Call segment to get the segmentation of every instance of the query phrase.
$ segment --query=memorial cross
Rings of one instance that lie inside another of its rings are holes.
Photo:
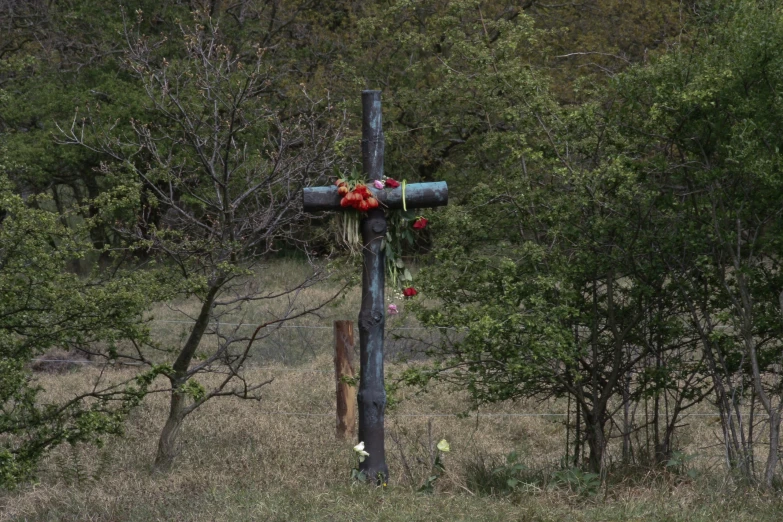
[[[388,478],[388,469],[385,458],[384,421],[386,398],[384,383],[384,359],[383,350],[385,319],[385,254],[382,245],[388,228],[384,209],[421,208],[447,205],[448,190],[446,182],[408,184],[403,195],[403,187],[380,189],[374,189],[372,181],[384,179],[384,139],[382,127],[381,100],[380,91],[362,91],[362,153],[363,171],[368,180],[367,186],[381,205],[377,208],[368,210],[360,223],[363,258],[362,291],[361,307],[358,320],[360,339],[360,377],[358,397],[359,417],[358,441],[363,441],[369,455],[360,465],[360,469],[368,479],[385,483]],[[303,192],[303,209],[308,212],[345,210],[340,205],[340,197],[337,186],[305,188]]]

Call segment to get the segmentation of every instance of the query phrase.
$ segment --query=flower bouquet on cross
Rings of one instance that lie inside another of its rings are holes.
[[[380,190],[395,189],[402,186],[402,210],[385,209],[387,224],[387,230],[383,245],[386,261],[387,283],[405,298],[411,298],[419,294],[411,284],[413,279],[410,270],[406,267],[402,257],[404,246],[413,247],[415,240],[414,233],[423,230],[428,226],[429,220],[407,209],[405,198],[406,180],[400,181],[385,176],[382,180],[366,181],[355,166],[349,173],[336,173],[335,185],[341,198],[339,203],[346,211],[337,213],[339,236],[352,254],[358,253],[361,249],[360,223],[363,216],[369,210],[385,206],[373,193],[370,189]],[[395,315],[398,311],[396,305],[388,311]]]

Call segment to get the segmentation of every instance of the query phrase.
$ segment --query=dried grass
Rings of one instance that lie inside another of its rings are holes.
[[[1,497],[4,520],[369,520],[499,520],[522,519],[555,520],[567,517],[577,520],[616,519],[711,520],[729,512],[736,520],[771,520],[781,507],[780,502],[718,480],[720,469],[696,481],[683,481],[664,474],[625,484],[618,484],[588,500],[566,491],[545,489],[507,496],[480,497],[466,487],[465,471],[479,457],[499,460],[512,449],[518,450],[529,468],[556,466],[564,447],[563,419],[547,417],[505,417],[488,415],[551,410],[559,405],[522,402],[495,406],[477,418],[411,416],[407,415],[464,411],[468,396],[462,391],[437,386],[425,394],[406,393],[399,407],[387,416],[387,455],[393,483],[386,491],[351,484],[347,474],[354,464],[350,442],[335,441],[334,384],[330,357],[323,352],[308,365],[295,368],[282,365],[250,369],[256,379],[274,378],[260,403],[234,399],[214,400],[187,420],[183,430],[181,452],[171,473],[163,475],[152,474],[150,464],[155,450],[155,437],[165,418],[166,396],[153,396],[132,415],[124,438],[110,441],[103,449],[59,447],[41,466],[41,483]],[[450,440],[452,450],[445,459],[447,471],[433,497],[414,493],[429,471],[430,445],[442,438]],[[86,368],[78,373],[41,376],[41,382],[51,394],[70,394],[98,376],[97,368]],[[694,438],[712,431],[697,421]],[[404,454],[412,475],[406,476],[399,453]],[[131,374],[129,369],[113,370],[115,379]],[[693,450],[706,441],[694,440]],[[312,415],[287,415],[293,411]],[[390,364],[391,372],[401,369]]]
[[[185,422],[181,435],[181,451],[171,472],[162,476],[151,471],[157,435],[166,417],[167,396],[153,395],[131,415],[124,438],[109,440],[103,449],[83,446],[58,448],[41,465],[40,482],[0,496],[1,520],[564,520],[779,520],[783,505],[777,498],[735,484],[720,467],[720,448],[715,446],[719,427],[711,417],[692,417],[679,438],[681,450],[698,456],[693,463],[702,473],[695,481],[648,469],[602,490],[594,497],[584,497],[561,488],[531,487],[509,495],[483,496],[470,489],[466,473],[479,462],[498,463],[513,449],[521,454],[523,463],[532,470],[556,469],[564,452],[565,430],[563,417],[519,417],[514,414],[564,412],[565,404],[555,401],[522,401],[481,408],[478,417],[440,416],[465,412],[470,402],[466,391],[437,385],[422,393],[409,389],[400,390],[400,405],[387,415],[387,458],[392,478],[389,488],[379,489],[352,483],[348,476],[354,464],[350,442],[335,440],[335,409],[331,321],[353,316],[359,307],[356,288],[339,305],[302,324],[329,326],[307,338],[306,357],[265,356],[260,351],[248,371],[256,382],[273,377],[259,402],[229,398],[210,401]],[[99,368],[89,367],[63,375],[41,374],[37,377],[49,397],[64,397],[88,386],[98,377]],[[443,437],[450,441],[451,451],[445,458],[446,472],[431,497],[414,492],[430,471],[431,446]],[[133,369],[121,368],[108,371],[111,380],[132,376]],[[179,317],[168,307],[154,311],[156,317]],[[403,364],[388,364],[388,374],[400,373]],[[180,334],[171,327],[159,334],[174,339]],[[328,289],[312,289],[313,298],[328,293]],[[189,303],[175,305],[184,310]]]

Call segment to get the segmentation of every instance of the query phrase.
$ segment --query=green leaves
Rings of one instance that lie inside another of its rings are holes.
[[[463,61],[456,75],[472,70],[487,89],[474,97],[482,102],[489,132],[467,139],[481,152],[480,184],[475,175],[460,204],[440,213],[436,224],[437,264],[421,271],[422,289],[439,304],[429,307],[417,302],[413,307],[425,325],[457,328],[433,353],[440,363],[408,374],[411,382],[422,383],[436,376],[463,384],[479,402],[528,397],[572,396],[584,418],[592,470],[600,471],[605,448],[604,427],[611,421],[610,404],[666,396],[684,408],[704,400],[712,385],[706,373],[711,360],[716,382],[747,382],[748,361],[754,358],[769,380],[756,393],[768,393],[780,400],[778,370],[783,339],[780,316],[783,197],[780,156],[783,114],[775,86],[783,77],[783,22],[749,1],[729,5],[690,43],[617,76],[603,93],[583,105],[555,110],[545,94],[537,91],[533,102],[510,95],[492,97],[491,78],[503,76],[502,48],[490,47],[483,63]],[[516,125],[534,115],[534,131]],[[452,67],[454,56],[443,50],[439,58]],[[510,125],[490,127],[496,114]],[[468,43],[471,35],[463,19],[459,25]],[[498,67],[497,76],[481,66]]]
[[[27,364],[35,357],[52,347],[90,350],[98,341],[113,347],[118,342],[131,340],[141,346],[149,341],[149,334],[141,315],[153,299],[164,297],[167,293],[156,271],[138,272],[115,271],[112,277],[99,272],[83,278],[67,270],[68,263],[94,252],[87,225],[66,227],[61,216],[53,212],[29,207],[14,193],[8,178],[0,173],[0,205],[3,215],[0,227],[0,390],[0,487],[11,487],[34,471],[36,463],[48,450],[59,444],[85,441],[99,443],[105,434],[121,434],[123,418],[144,395],[151,380],[139,381],[135,387],[121,385],[104,387],[97,381],[93,390],[81,396],[64,397],[56,404],[41,404],[38,400],[39,388],[31,381]],[[30,197],[28,202],[45,208],[47,200],[42,197]]]

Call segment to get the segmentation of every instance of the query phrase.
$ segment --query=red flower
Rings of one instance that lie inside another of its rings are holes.
[[[403,295],[406,297],[412,297],[417,295],[418,293],[416,289],[412,287],[408,287],[403,290]]]
[[[413,229],[419,230],[423,229],[427,226],[428,222],[429,221],[425,218],[418,218],[412,225]]]
[[[392,188],[396,188],[400,186],[399,182],[391,178],[386,178],[385,183],[386,186]]]

